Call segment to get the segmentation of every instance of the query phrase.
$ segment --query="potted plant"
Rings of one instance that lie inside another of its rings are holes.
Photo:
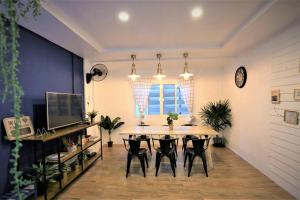
[[[168,114],[167,121],[169,128],[169,130],[173,130],[173,120],[178,120],[178,114],[176,113],[169,112]]]
[[[120,122],[118,121],[122,119],[119,117],[114,118],[116,119],[110,120],[112,119],[108,116],[104,117],[105,116],[101,115],[100,127],[101,127],[108,131],[109,135],[108,147],[112,147],[113,143],[113,141],[111,141],[111,135],[112,131],[118,128],[124,124],[124,122]]]
[[[204,124],[209,126],[213,129],[219,133],[220,133],[221,137],[217,135],[214,139],[214,146],[219,147],[225,147],[225,139],[223,135],[223,131],[228,127],[232,127],[232,118],[230,105],[228,100],[226,100],[220,101],[222,100],[215,102],[210,102],[201,109],[200,116],[203,121]]]
[[[98,115],[98,111],[92,110],[92,111],[87,113],[88,117],[89,116],[91,124],[95,123],[94,122],[94,118]]]
[[[26,175],[29,179],[35,182],[37,187],[38,193],[39,195],[44,193],[45,192],[44,189],[43,184],[44,186],[43,171],[43,166],[41,162],[38,164],[33,164],[32,167]],[[60,174],[58,167],[58,164],[46,164],[46,185],[49,183],[54,183],[58,180],[56,179],[59,178]]]

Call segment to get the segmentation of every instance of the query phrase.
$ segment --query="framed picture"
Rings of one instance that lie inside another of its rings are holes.
[[[271,102],[274,104],[279,104],[280,102],[280,90],[278,89],[276,90],[272,90],[271,93]]]
[[[22,138],[34,135],[34,131],[30,116],[22,116],[20,119],[20,138]],[[11,141],[15,140],[14,132],[15,128],[15,123],[16,119],[15,117],[11,117],[9,118],[4,118],[3,121],[4,127],[7,135],[7,139]]]
[[[300,89],[294,89],[294,100],[299,101],[300,101]]]
[[[298,125],[299,121],[299,112],[296,111],[284,110],[284,122],[289,123],[287,124]]]

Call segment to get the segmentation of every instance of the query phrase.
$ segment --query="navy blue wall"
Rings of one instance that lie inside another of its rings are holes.
[[[21,63],[19,67],[19,79],[25,94],[22,100],[22,114],[31,116],[34,123],[35,129],[39,127],[46,127],[45,116],[45,91],[72,93],[76,93],[83,94],[84,87],[83,72],[83,59],[69,51],[64,49],[28,30],[20,27],[20,39],[19,43],[20,59]],[[4,140],[3,137],[5,133],[2,122],[1,123],[0,132],[2,136],[0,140],[0,195],[9,189],[9,165],[10,143]],[[22,167],[26,166],[30,166],[33,160],[33,154],[31,145],[26,144],[22,149],[21,158],[21,163]],[[4,117],[8,117],[12,116],[11,109],[11,103],[8,102],[4,104],[0,103],[0,116],[1,122]],[[0,93],[2,86],[1,88],[2,83],[0,81]]]

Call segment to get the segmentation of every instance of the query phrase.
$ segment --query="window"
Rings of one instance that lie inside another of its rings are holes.
[[[160,86],[159,84],[155,84],[151,86],[148,99],[148,112],[145,114],[152,115],[159,115],[160,113]]]
[[[185,103],[181,93],[180,88],[175,84],[153,84],[151,87],[149,94],[148,101],[148,108],[146,112],[144,113],[147,115],[162,115],[160,114],[166,115],[170,112],[174,112],[182,115],[189,114],[188,109]],[[139,114],[138,109],[136,110],[137,115]]]

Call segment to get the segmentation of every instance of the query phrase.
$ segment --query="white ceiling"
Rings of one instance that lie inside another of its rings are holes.
[[[136,53],[138,59],[155,59],[156,52],[162,52],[164,57],[168,59],[179,59],[184,51],[189,51],[191,59],[216,60],[225,60],[237,55],[241,52],[256,45],[277,33],[300,19],[300,0],[204,0],[200,1],[182,0],[87,0],[48,0],[43,3],[43,13],[36,21],[30,20],[21,24],[54,42],[92,61],[117,61],[130,60],[130,53]],[[199,20],[191,19],[190,10],[196,6],[200,6],[203,10],[203,15]],[[130,19],[127,23],[123,23],[118,20],[118,11],[126,10],[130,15]]]

